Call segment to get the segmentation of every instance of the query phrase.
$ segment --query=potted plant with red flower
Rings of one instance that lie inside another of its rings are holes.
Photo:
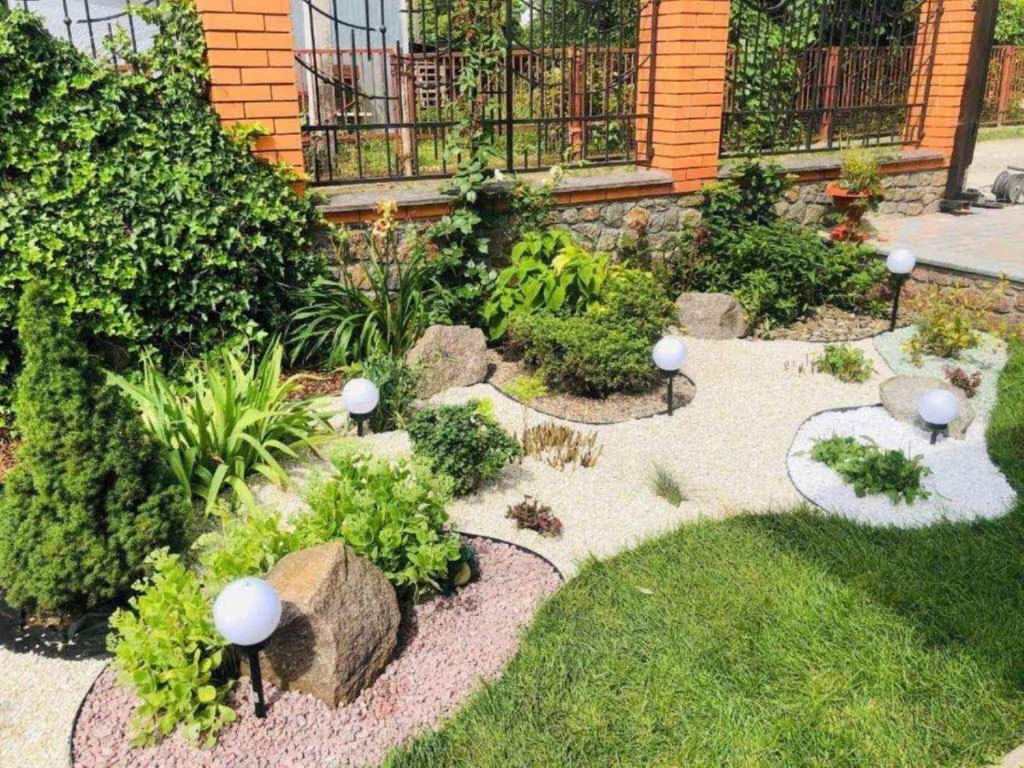
[[[830,237],[835,240],[844,240],[860,242],[867,238],[868,232],[862,219],[869,210],[876,210],[883,197],[879,164],[871,155],[861,151],[851,151],[844,155],[839,178],[826,187],[826,192],[831,196],[835,209],[846,218],[830,231]]]

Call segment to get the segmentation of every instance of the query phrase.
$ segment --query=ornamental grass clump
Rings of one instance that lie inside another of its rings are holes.
[[[921,456],[909,457],[899,450],[882,450],[872,443],[864,444],[852,437],[835,437],[817,441],[811,451],[811,457],[837,472],[845,482],[852,485],[857,497],[873,494],[885,494],[894,505],[900,501],[910,504],[930,497],[930,493],[922,485],[923,478],[931,474],[931,469],[924,465]]]
[[[188,498],[203,499],[207,513],[213,510],[221,490],[230,489],[237,498],[251,505],[253,497],[245,481],[254,472],[280,485],[288,480],[280,461],[286,458],[298,459],[301,450],[315,450],[316,445],[329,437],[328,414],[313,400],[291,400],[290,395],[300,384],[296,377],[281,380],[283,348],[274,340],[259,359],[225,348],[217,359],[198,365],[184,391],[164,376],[150,360],[145,362],[141,384],[136,384],[123,377],[111,374],[110,379],[134,400],[147,431],[163,449],[167,462]]]
[[[105,384],[103,371],[82,340],[78,327],[68,320],[64,307],[42,286],[34,283],[21,294],[18,333],[24,352],[24,366],[18,380],[16,404],[17,425],[24,439],[0,496],[0,589],[9,605],[43,614],[58,613],[70,618],[103,601],[123,593],[141,573],[144,560],[152,549],[166,545],[179,552],[187,546],[192,528],[192,508],[167,471],[157,446],[146,434],[126,399],[116,388]]]

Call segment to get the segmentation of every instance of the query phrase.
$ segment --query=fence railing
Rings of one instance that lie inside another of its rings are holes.
[[[990,60],[981,121],[984,126],[1024,125],[1024,46],[1003,45],[994,47]]]

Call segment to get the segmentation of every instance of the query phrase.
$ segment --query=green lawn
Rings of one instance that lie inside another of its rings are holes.
[[[608,766],[852,766],[984,766],[1024,738],[1024,504],[1002,521],[972,525],[951,525],[906,532],[865,528],[808,512],[694,524],[605,563],[591,562],[542,609],[503,679],[476,696],[442,730],[391,756],[389,767]],[[990,431],[990,445],[1019,488],[1024,482],[1024,352],[1019,346],[1003,381],[1003,394]]]

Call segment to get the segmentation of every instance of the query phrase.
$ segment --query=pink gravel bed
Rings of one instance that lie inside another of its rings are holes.
[[[153,747],[135,748],[130,743],[129,722],[136,700],[132,692],[118,684],[112,667],[104,670],[85,701],[73,735],[75,768],[303,768],[307,766],[349,768],[377,765],[391,748],[437,723],[457,707],[485,680],[495,680],[517,648],[520,632],[531,619],[541,599],[553,593],[561,581],[547,561],[514,547],[484,539],[471,539],[479,559],[480,578],[449,597],[437,597],[415,607],[403,622],[399,652],[380,677],[351,704],[333,709],[309,695],[281,691],[267,684],[268,715],[262,722],[252,715],[252,697],[247,677],[237,683],[232,701],[240,717],[221,731],[216,747],[205,751],[175,736]]]

